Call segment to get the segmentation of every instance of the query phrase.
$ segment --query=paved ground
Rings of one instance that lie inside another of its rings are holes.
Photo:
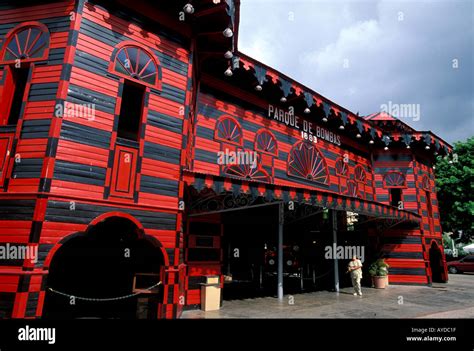
[[[221,310],[208,312],[198,311],[184,311],[182,318],[316,318],[474,318],[474,274],[462,274],[460,275],[450,275],[448,284],[436,284],[432,287],[391,285],[385,290],[363,288],[363,297],[352,296],[353,291],[349,288],[343,289],[339,294],[325,291],[291,295],[286,295],[284,302],[279,302],[276,298],[270,297],[229,301],[225,301]]]

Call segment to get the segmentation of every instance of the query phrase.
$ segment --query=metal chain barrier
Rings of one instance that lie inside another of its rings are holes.
[[[123,296],[108,298],[93,298],[83,297],[72,295],[52,289],[53,288],[48,288],[48,290],[59,295],[65,296],[69,298],[73,298],[79,300],[98,302],[105,302],[121,300],[133,297],[138,295],[142,292],[138,292],[130,294]],[[150,290],[162,284],[161,280],[159,283],[142,290]]]

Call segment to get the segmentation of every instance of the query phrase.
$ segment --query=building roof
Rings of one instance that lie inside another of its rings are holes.
[[[394,142],[401,141],[407,145],[418,146],[425,152],[437,152],[446,154],[452,151],[452,146],[431,132],[423,132],[417,131],[405,123],[386,113],[376,113],[363,117],[321,95],[312,89],[283,74],[275,69],[243,53],[238,50],[238,39],[240,16],[240,0],[197,0],[192,3],[195,8],[193,30],[197,37],[198,65],[201,72],[215,76],[237,86],[246,92],[253,94],[260,99],[284,107],[292,106],[296,114],[305,115],[318,123],[323,122],[330,128],[338,128],[343,133],[349,136],[357,136],[357,140],[362,143],[373,140],[373,147],[382,147]],[[233,33],[232,37],[226,39],[222,31],[229,27]],[[227,49],[233,53],[233,58],[225,58],[224,53]],[[231,77],[226,77],[222,74],[230,69],[233,73]]]
[[[363,117],[364,119],[369,120],[377,120],[377,121],[381,120],[388,121],[386,120],[393,121],[399,120],[386,112],[377,112]]]
[[[370,139],[377,141],[379,145],[387,145],[393,142],[399,142],[409,145],[413,143],[426,144],[432,152],[442,153],[446,154],[452,152],[452,146],[441,138],[430,131],[418,131],[388,113],[382,112],[376,113],[363,117],[341,106],[295,80],[268,66],[238,51],[239,68],[252,72],[255,77],[255,84],[272,84],[281,90],[281,96],[290,97],[298,97],[303,100],[308,108],[317,107],[322,109],[328,119],[339,119],[344,126],[346,131],[351,130],[351,125],[355,133],[365,134]]]

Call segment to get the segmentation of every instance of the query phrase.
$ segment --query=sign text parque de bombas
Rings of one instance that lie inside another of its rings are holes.
[[[320,139],[333,143],[339,146],[341,145],[341,139],[340,135],[332,132],[325,128],[316,125],[312,122],[305,119],[299,117],[294,114],[294,109],[291,107],[287,110],[282,109],[270,104],[269,103],[267,117],[285,124],[286,125],[302,131],[315,136]]]

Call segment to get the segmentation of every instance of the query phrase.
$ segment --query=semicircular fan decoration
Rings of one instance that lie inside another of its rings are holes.
[[[315,182],[326,184],[328,180],[328,174],[325,160],[321,154],[314,145],[305,142],[301,142],[293,147],[290,152],[288,166],[288,173],[289,175],[301,178]]]
[[[366,180],[366,173],[363,167],[359,165],[355,167],[355,180],[361,182],[365,182]]]
[[[256,136],[256,150],[259,151],[272,154],[275,155],[277,154],[277,143],[273,135],[267,131],[263,130],[265,131],[259,132]]]
[[[387,173],[384,177],[384,186],[387,188],[404,188],[406,185],[405,177],[402,173],[398,172],[389,172],[391,173]]]
[[[224,141],[241,145],[242,141],[242,132],[240,126],[231,118],[225,117],[218,120],[216,127],[216,138]]]
[[[257,167],[251,167],[254,165],[244,164],[242,165],[230,165],[225,169],[224,173],[228,175],[255,181],[269,182],[270,180],[269,176],[266,171]]]
[[[342,158],[338,158],[335,164],[336,174],[342,176],[347,177],[348,173],[348,168],[347,164]]]
[[[358,187],[356,182],[351,180],[347,182],[347,191],[346,195],[353,197],[359,197],[358,191]]]
[[[422,179],[422,188],[427,191],[430,191],[431,189],[429,177],[426,175],[424,175]]]
[[[42,58],[45,53],[45,51],[49,45],[49,34],[38,27],[31,26],[23,28],[18,31],[11,37],[5,50],[4,60],[8,61],[18,59],[22,60],[38,58]]]
[[[153,85],[157,85],[158,69],[156,62],[148,52],[141,48],[136,46],[125,46],[120,49],[116,56],[115,63],[115,70],[120,73],[129,76],[134,79]]]

